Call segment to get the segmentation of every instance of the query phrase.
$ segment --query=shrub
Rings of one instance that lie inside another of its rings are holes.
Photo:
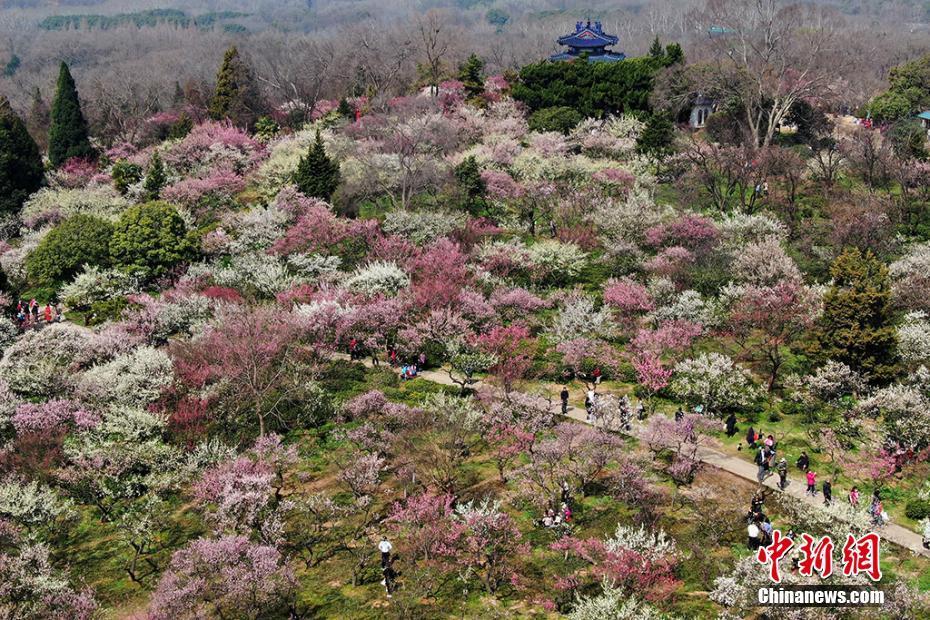
[[[188,236],[186,226],[183,220],[174,208],[167,204],[158,202],[153,202],[129,208],[118,220],[110,243],[110,250],[114,263],[125,271],[145,277],[159,277],[165,275],[172,267],[193,257],[196,246]]]
[[[78,214],[71,217],[52,229],[26,259],[26,269],[31,282],[45,286],[53,286],[70,280],[87,266],[95,266],[106,267],[110,261],[109,245],[113,232],[113,226],[108,222],[95,216]]]
[[[930,517],[930,500],[925,500],[917,499],[907,502],[905,509],[905,513],[908,518],[918,521],[925,518]]]
[[[114,186],[121,195],[126,195],[130,186],[140,182],[143,177],[143,172],[141,166],[124,160],[118,160],[112,167],[111,174]]]
[[[567,134],[577,125],[582,121],[582,115],[572,108],[565,106],[557,106],[555,107],[543,108],[531,114],[528,120],[529,128],[534,131],[542,132],[551,131],[555,131]]]

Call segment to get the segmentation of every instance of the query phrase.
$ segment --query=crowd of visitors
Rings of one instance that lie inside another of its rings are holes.
[[[19,300],[17,305],[15,317],[17,325],[22,332],[28,329],[37,329],[43,324],[50,324],[54,322],[62,321],[64,318],[63,308],[59,302],[53,306],[49,301],[43,306],[34,298],[27,303],[25,300]]]
[[[562,480],[560,487],[559,507],[556,509],[554,501],[550,501],[548,506],[545,511],[543,517],[538,521],[538,525],[548,529],[553,529],[560,530],[563,535],[569,533],[571,529],[572,517],[571,505],[573,504],[573,498],[571,494],[570,486],[566,480]]]
[[[386,357],[390,366],[399,369],[401,381],[416,378],[425,367],[427,359],[425,353],[421,353],[414,359],[405,361],[401,360],[395,347],[389,347],[386,353]],[[367,353],[361,342],[356,338],[352,338],[348,345],[350,359],[354,361],[363,359]]]

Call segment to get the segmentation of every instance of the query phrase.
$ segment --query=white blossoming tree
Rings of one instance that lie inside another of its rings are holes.
[[[749,405],[757,394],[749,372],[735,364],[731,357],[718,353],[705,353],[695,358],[684,360],[676,365],[671,385],[672,391],[679,397],[693,405],[703,405],[706,414],[721,416],[728,409]]]
[[[371,296],[377,294],[394,295],[410,285],[410,276],[393,262],[381,261],[376,261],[357,269],[348,279],[345,284],[351,290]]]
[[[915,311],[907,314],[897,330],[897,336],[898,352],[903,361],[910,364],[926,363],[930,358],[930,321],[924,311]]]
[[[566,342],[584,337],[597,338],[610,336],[613,330],[612,323],[612,316],[609,308],[603,307],[598,310],[595,309],[594,301],[589,297],[581,295],[577,295],[569,298],[560,309],[555,317],[551,332],[557,341]]]

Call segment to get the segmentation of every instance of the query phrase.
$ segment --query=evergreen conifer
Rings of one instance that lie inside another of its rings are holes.
[[[307,196],[319,198],[326,201],[330,201],[340,182],[340,173],[339,164],[327,155],[319,132],[317,132],[315,141],[310,147],[306,155],[301,158],[294,176],[294,182],[300,192]]]
[[[74,157],[92,157],[94,152],[89,140],[88,125],[82,112],[76,86],[67,64],[61,62],[56,92],[51,109],[49,133],[49,159],[52,165],[57,166]]]

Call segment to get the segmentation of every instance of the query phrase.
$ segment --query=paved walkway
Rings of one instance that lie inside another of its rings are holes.
[[[705,464],[728,472],[758,485],[757,474],[757,466],[750,462],[731,456],[710,448],[701,448],[698,453],[700,460]],[[923,547],[921,535],[909,529],[894,523],[889,523],[879,530],[881,537],[920,555],[930,558],[930,552]],[[793,480],[789,479],[790,484],[786,490],[782,491],[777,488],[777,475],[772,475],[764,483],[772,492],[785,493],[799,500],[814,505],[822,505],[822,499],[819,495],[814,497],[806,495],[806,485],[800,477]],[[450,378],[446,370],[426,370],[419,373],[417,377],[433,382],[450,386],[459,387]],[[576,421],[587,424],[586,411],[570,405],[566,416]],[[641,436],[643,429],[641,425],[634,425],[633,431],[627,434],[636,437]],[[371,359],[360,360],[368,367],[372,367]],[[349,355],[337,354],[339,358],[349,360]],[[478,381],[472,388],[480,386]],[[835,501],[843,501],[839,498]]]

